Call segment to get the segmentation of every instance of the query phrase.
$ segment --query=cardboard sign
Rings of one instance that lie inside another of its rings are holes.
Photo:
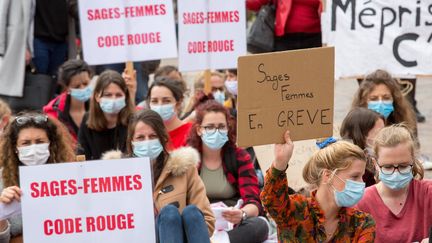
[[[200,0],[196,1],[188,0],[178,0],[179,47],[179,69],[182,71],[196,71],[208,69],[218,69],[237,68],[236,62],[238,57],[246,54],[246,25],[245,0],[218,1]]]
[[[432,74],[432,63],[429,59],[432,55],[432,38],[431,34],[432,18],[432,5],[430,1],[405,0],[376,0],[372,1],[348,0],[344,1],[336,0],[327,0],[326,10],[322,15],[322,23],[323,41],[329,45],[336,47],[336,77],[349,77],[363,75],[378,69],[384,69],[396,76],[403,76],[417,74]]]
[[[91,65],[99,64],[118,63],[128,61],[140,61],[177,57],[177,48],[172,0],[106,0],[102,1],[88,0],[79,0],[79,9],[84,59]]]
[[[240,147],[245,147],[257,145],[279,143],[283,142],[283,135],[286,130],[290,130],[291,137],[294,141],[331,136],[333,127],[334,87],[334,48],[316,48],[310,49],[255,55],[240,57],[238,63],[238,76],[239,84],[237,129],[238,133],[237,142]]]
[[[54,164],[38,166],[20,166],[20,184],[23,192],[22,201],[23,233],[26,243],[51,243],[104,242],[108,243],[129,242],[155,242],[155,230],[150,163],[147,158],[131,159]]]

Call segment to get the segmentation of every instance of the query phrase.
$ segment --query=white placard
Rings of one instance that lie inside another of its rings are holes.
[[[239,0],[219,1],[201,0],[197,1],[187,0],[178,0],[179,47],[179,69],[182,71],[196,71],[208,69],[218,69],[237,68],[237,58],[246,54],[246,45],[245,0]]]
[[[25,243],[59,243],[96,242],[113,243],[126,242],[130,243],[155,242],[155,229],[150,164],[148,159],[129,159],[72,163],[53,164],[38,166],[20,166],[20,184],[23,192],[22,201],[23,232]]]
[[[322,17],[323,40],[330,46],[335,46],[336,77],[345,77],[363,75],[377,69],[384,69],[396,76],[404,76],[412,74],[432,74],[432,63],[429,59],[432,55],[432,1],[404,0],[327,0],[326,10]]]
[[[106,0],[102,1],[88,0],[79,0],[79,8],[84,58],[88,63],[93,65],[98,64],[119,63],[129,61],[139,61],[159,59],[177,57],[177,47],[172,0]]]

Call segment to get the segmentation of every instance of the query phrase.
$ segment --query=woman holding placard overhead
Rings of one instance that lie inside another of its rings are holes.
[[[0,143],[0,164],[2,167],[0,185],[0,203],[8,204],[16,200],[19,201],[22,193],[19,187],[19,166],[31,166],[52,163],[68,162],[76,160],[71,145],[72,140],[66,128],[58,121],[40,113],[21,113],[9,124],[3,134],[3,138]],[[6,220],[0,220],[0,243],[9,242],[10,238],[19,237],[22,233],[22,221],[21,216],[13,216]]]
[[[131,118],[128,129],[128,136],[126,145],[127,149],[127,155],[130,157],[148,157],[151,163],[153,176],[153,193],[156,219],[157,237],[159,243],[179,243],[183,242],[196,243],[203,243],[210,242],[209,239],[213,232],[215,219],[210,208],[210,204],[206,196],[205,188],[197,172],[196,167],[199,161],[199,155],[197,151],[189,147],[180,148],[169,153],[168,148],[169,137],[162,118],[155,111],[149,110],[143,110],[134,114]]]
[[[321,149],[313,154],[303,169],[303,179],[316,188],[309,197],[300,194],[288,195],[288,181],[286,172],[294,147],[288,131],[284,134],[285,143],[275,145],[274,152],[275,158],[265,177],[265,184],[261,196],[264,207],[277,224],[279,242],[374,242],[375,234],[375,222],[369,214],[360,211],[352,207],[362,198],[366,184],[362,180],[366,164],[365,153],[357,146],[345,141],[327,140],[320,145]]]
[[[125,145],[127,133],[127,125],[129,117],[134,112],[134,107],[127,84],[121,75],[115,71],[107,70],[99,76],[91,98],[89,112],[84,117],[79,130],[78,138],[79,146],[78,153],[85,155],[87,160],[92,160],[99,159],[104,152],[114,149],[125,151]]]

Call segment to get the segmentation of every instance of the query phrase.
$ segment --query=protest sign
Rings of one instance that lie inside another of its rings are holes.
[[[182,71],[196,71],[208,69],[224,69],[237,67],[237,58],[241,55],[246,55],[246,21],[245,4],[244,0],[216,1],[202,0],[198,1],[184,0],[178,0],[178,7],[179,41],[179,69]]]
[[[87,0],[79,0],[79,9],[84,58],[88,63],[93,65],[98,64],[119,63],[127,61],[141,61],[177,57],[177,48],[172,1],[168,0],[124,0],[120,1],[112,0],[101,1]]]
[[[103,242],[107,243],[130,242],[155,242],[155,230],[150,163],[148,159],[129,159],[53,164],[38,166],[20,166],[20,184],[23,192],[22,201],[23,233],[26,243],[42,242],[47,243]]]
[[[378,69],[384,69],[396,76],[403,76],[415,74],[432,74],[432,64],[429,59],[432,55],[432,3],[428,1],[408,0],[394,0],[390,1],[384,0],[327,0],[326,9],[322,16],[323,41],[330,46],[335,46],[336,72],[336,77],[348,77],[362,75]]]
[[[240,57],[238,64],[239,93],[238,98],[238,133],[237,142],[240,147],[245,147],[256,145],[279,143],[283,142],[283,133],[289,129],[293,141],[332,136],[334,92],[334,48],[317,48],[310,49],[263,54]]]

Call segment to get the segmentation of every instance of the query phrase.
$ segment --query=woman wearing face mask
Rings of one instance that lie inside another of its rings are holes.
[[[162,117],[165,127],[168,131],[170,140],[169,145],[169,150],[178,148],[184,146],[186,143],[186,138],[192,125],[193,124],[182,121],[179,117],[183,100],[184,89],[182,85],[177,81],[165,77],[161,77],[153,82],[149,89],[147,100],[151,110],[155,111]]]
[[[375,111],[384,116],[387,125],[397,124],[404,122],[412,130],[417,134],[417,124],[415,118],[415,114],[412,108],[401,92],[398,82],[387,72],[383,70],[376,70],[376,71],[366,76],[359,88],[353,100],[352,107],[364,107]]]
[[[43,109],[44,113],[48,115],[56,118],[62,122],[68,129],[75,141],[76,141],[80,125],[86,112],[89,107],[89,102],[92,92],[92,88],[90,85],[91,75],[91,71],[87,63],[81,60],[70,60],[65,62],[61,67],[60,65],[58,76],[59,82],[65,89],[65,91],[47,104]]]
[[[210,242],[209,239],[214,229],[214,217],[211,211],[209,202],[206,196],[204,186],[197,172],[196,168],[199,158],[197,151],[189,147],[184,147],[169,153],[167,147],[169,139],[161,117],[155,112],[151,110],[143,110],[133,115],[129,124],[127,144],[127,152],[130,157],[149,157],[152,164],[154,191],[153,195],[157,219],[156,221],[158,241],[162,243],[170,242],[175,243],[187,242],[192,243],[201,243]]]
[[[91,99],[89,112],[85,116],[81,124],[78,139],[79,145],[78,154],[84,154],[87,160],[92,160],[99,159],[104,152],[114,149],[125,151],[127,132],[127,125],[129,117],[133,112],[134,108],[129,91],[124,80],[120,74],[114,71],[106,70],[99,76],[93,93]]]
[[[1,136],[6,127],[9,123],[11,118],[11,110],[8,104],[2,100],[0,98],[0,136]]]
[[[351,110],[347,115],[343,121],[340,130],[340,134],[343,139],[348,139],[365,151],[367,162],[365,173],[363,176],[363,180],[366,184],[366,187],[376,184],[375,175],[375,166],[372,161],[372,157],[374,157],[374,155],[372,147],[376,134],[385,126],[384,121],[384,117],[378,113],[366,108],[358,107]]]
[[[22,193],[19,187],[19,175],[18,166],[28,166],[39,165],[49,163],[57,163],[74,161],[75,157],[71,145],[71,137],[61,123],[42,114],[36,113],[21,113],[15,118],[5,130],[3,135],[5,139],[2,139],[0,143],[0,164],[2,165],[0,185],[0,202],[8,204],[15,200],[20,200]],[[20,215],[4,220],[0,220],[0,243],[9,242],[9,238],[17,237],[22,234],[22,220]]]
[[[199,167],[200,176],[203,181],[206,188],[207,196],[211,202],[217,202],[222,201],[228,206],[234,206],[240,198],[244,201],[240,208],[234,208],[223,213],[225,220],[237,226],[227,233],[231,243],[248,242],[248,243],[261,242],[267,240],[268,228],[266,221],[257,217],[264,214],[259,197],[258,179],[255,173],[254,166],[249,155],[246,151],[235,146],[234,132],[233,127],[229,125],[229,114],[226,108],[214,100],[210,100],[200,105],[197,109],[196,121],[194,124],[188,139],[188,144],[200,151],[201,157],[201,163]]]
[[[288,182],[286,173],[294,147],[288,131],[284,135],[285,143],[275,145],[274,151],[275,159],[266,174],[264,188],[261,194],[261,198],[265,208],[276,222],[278,230],[278,242],[374,242],[375,234],[375,223],[370,215],[351,207],[357,203],[363,196],[365,185],[362,179],[366,165],[364,152],[357,146],[345,141],[338,141],[328,145],[313,154],[303,169],[303,179],[316,188],[309,197],[298,194],[288,195]]]
[[[377,229],[376,242],[428,242],[429,229],[432,224],[432,182],[427,180],[422,180],[424,173],[422,166],[415,156],[416,151],[415,147],[415,143],[411,134],[406,128],[400,125],[394,125],[389,127],[384,128],[377,134],[373,148],[376,155],[375,166],[379,174],[378,178],[380,182],[374,186],[367,188],[364,196],[357,206],[360,209],[371,214],[376,221]]]

